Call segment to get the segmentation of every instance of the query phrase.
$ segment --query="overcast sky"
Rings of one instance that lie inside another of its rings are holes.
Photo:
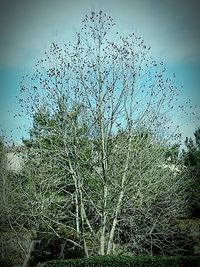
[[[23,73],[29,73],[32,69],[35,63],[49,46],[53,42],[61,43],[66,43],[73,38],[74,32],[80,28],[82,19],[85,14],[95,10],[101,9],[113,17],[117,25],[119,31],[123,34],[134,32],[143,37],[147,45],[152,47],[151,54],[158,60],[163,60],[166,64],[169,74],[175,72],[177,77],[177,85],[183,85],[182,99],[191,98],[193,105],[199,105],[200,99],[200,21],[199,17],[200,1],[196,0],[117,0],[38,0],[4,0],[1,1],[0,16],[0,113],[0,127],[10,136],[9,130],[14,129],[13,135],[18,142],[25,133],[21,130],[17,130],[16,127],[25,123],[23,120],[18,120],[13,119],[13,115],[17,112],[18,108],[15,97],[19,92],[19,82]],[[186,121],[180,121],[181,129],[184,136],[191,135],[195,127],[200,126],[200,121],[194,118],[186,123]],[[197,118],[199,108],[197,107],[195,111]]]

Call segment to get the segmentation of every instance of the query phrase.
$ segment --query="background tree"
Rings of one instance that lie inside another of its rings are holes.
[[[49,51],[36,65],[36,71],[31,77],[31,83],[24,78],[21,87],[22,96],[19,100],[26,114],[33,117],[34,123],[30,141],[25,141],[28,151],[25,173],[26,181],[21,188],[31,210],[29,218],[31,225],[35,224],[59,236],[59,225],[76,233],[79,238],[78,242],[68,236],[64,238],[77,246],[82,246],[86,257],[98,253],[99,255],[130,252],[134,254],[153,254],[155,246],[161,254],[177,254],[181,249],[173,238],[178,229],[170,223],[178,217],[187,216],[187,189],[188,179],[183,175],[181,163],[174,163],[178,169],[178,173],[167,167],[166,152],[165,147],[169,138],[177,138],[177,135],[169,135],[172,123],[166,115],[174,110],[173,100],[178,93],[173,81],[165,76],[165,67],[148,56],[148,49],[141,38],[132,34],[124,38],[112,29],[115,25],[112,18],[101,11],[85,16],[81,30],[77,35],[77,42],[68,44],[63,49],[53,43]]]
[[[191,196],[190,202],[191,208],[192,216],[200,216],[200,165],[200,128],[199,128],[195,130],[194,135],[194,139],[190,138],[186,138],[185,143],[186,149],[183,150],[182,154],[182,158],[187,169],[188,170],[193,182],[192,181]]]

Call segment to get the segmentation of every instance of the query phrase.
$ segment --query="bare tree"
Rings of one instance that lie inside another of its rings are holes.
[[[70,43],[63,48],[53,43],[49,52],[45,52],[45,57],[36,64],[37,69],[31,80],[23,79],[21,88],[22,96],[19,100],[27,115],[40,114],[40,126],[32,136],[38,143],[30,148],[25,175],[30,183],[23,189],[32,211],[30,218],[37,224],[45,226],[55,234],[58,234],[58,225],[64,225],[76,232],[80,242],[76,242],[69,238],[71,242],[78,246],[83,246],[86,256],[97,253],[101,255],[124,252],[154,254],[153,249],[157,246],[160,253],[169,254],[177,253],[176,240],[172,238],[178,229],[171,223],[178,217],[184,217],[187,213],[187,181],[185,176],[181,174],[182,166],[178,166],[179,174],[164,166],[168,164],[165,156],[167,141],[178,136],[169,134],[172,127],[170,115],[174,109],[174,102],[177,91],[173,79],[165,77],[165,68],[162,62],[158,63],[148,55],[149,50],[142,39],[132,34],[126,37],[119,36],[118,32],[114,32],[115,23],[112,18],[101,11],[84,17],[81,30],[77,35],[77,41],[74,45]],[[51,213],[50,205],[57,205]],[[73,185],[73,190],[66,189],[68,185]]]

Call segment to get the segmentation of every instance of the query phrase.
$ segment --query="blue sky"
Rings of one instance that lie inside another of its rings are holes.
[[[125,0],[121,1],[117,0],[49,0],[4,0],[1,1],[0,20],[0,127],[6,134],[9,137],[13,136],[16,142],[20,142],[21,137],[26,135],[24,130],[16,129],[19,127],[27,126],[28,122],[22,119],[14,119],[13,116],[19,109],[15,96],[19,93],[19,82],[23,74],[32,72],[35,63],[49,47],[52,42],[56,42],[62,44],[73,39],[74,32],[80,28],[82,18],[85,14],[90,12],[94,9],[98,10],[101,9],[111,15],[115,20],[119,31],[123,34],[134,32],[143,37],[147,45],[152,46],[151,55],[158,60],[162,60],[166,63],[167,69],[169,74],[176,73],[177,81],[177,85],[183,85],[183,90],[181,96],[181,100],[190,98],[194,106],[197,105],[195,109],[195,116],[179,121],[180,127],[184,137],[192,134],[194,128],[200,125],[199,115],[200,89],[199,87],[200,83],[200,22],[199,18],[200,0],[161,0]],[[11,128],[14,131],[10,133]]]

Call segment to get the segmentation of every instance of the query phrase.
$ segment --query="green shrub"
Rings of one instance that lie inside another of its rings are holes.
[[[0,259],[0,267],[13,267],[13,264],[11,260],[7,259]]]
[[[100,257],[95,257],[85,258],[74,260],[63,260],[49,261],[42,266],[47,267],[200,267],[200,257],[177,257],[157,256],[151,257],[143,256],[138,257],[118,256],[98,256]]]

